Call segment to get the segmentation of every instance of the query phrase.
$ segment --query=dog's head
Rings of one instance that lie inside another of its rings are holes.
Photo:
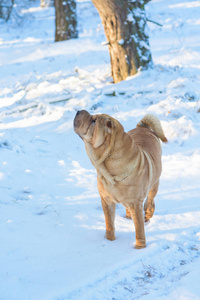
[[[81,110],[83,111],[78,111],[75,117],[74,122],[74,129],[77,134],[86,142],[90,143],[94,149],[95,149],[101,146],[105,141],[107,139],[120,127],[122,127],[123,128],[121,124],[115,119],[105,114],[94,115],[90,115],[86,110]]]

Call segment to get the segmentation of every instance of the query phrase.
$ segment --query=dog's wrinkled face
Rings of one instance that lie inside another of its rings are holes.
[[[74,129],[77,134],[85,141],[90,143],[93,147],[93,148],[97,148],[101,146],[103,144],[105,140],[107,135],[111,134],[112,131],[114,126],[114,122],[110,116],[104,114],[100,115],[91,115],[85,110],[81,110],[83,111],[78,111],[75,117],[74,122]]]

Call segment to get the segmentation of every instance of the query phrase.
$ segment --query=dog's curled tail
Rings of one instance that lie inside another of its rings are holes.
[[[160,121],[157,117],[151,114],[146,114],[142,119],[137,125],[137,127],[146,127],[151,129],[156,135],[156,136],[162,140],[162,142],[167,143],[168,141],[164,134]]]

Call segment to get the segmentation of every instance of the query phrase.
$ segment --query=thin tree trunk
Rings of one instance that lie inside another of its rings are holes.
[[[7,21],[9,20],[10,16],[11,13],[13,8],[14,2],[14,0],[0,0],[0,18],[5,19]]]
[[[75,0],[55,0],[56,18],[56,25],[55,42],[60,41],[67,40],[73,38],[77,38],[78,36],[78,32],[76,28],[77,26],[76,8],[76,4]]]
[[[109,44],[109,49],[111,61],[112,75],[114,82],[118,82],[132,75],[136,74],[139,68],[148,68],[152,63],[152,59],[149,44],[149,40],[147,32],[146,23],[145,4],[143,0],[129,1],[131,0],[92,0],[99,13],[102,20],[107,40]]]

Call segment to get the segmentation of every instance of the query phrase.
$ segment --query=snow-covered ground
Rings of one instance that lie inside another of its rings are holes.
[[[81,0],[77,2],[79,38],[54,44],[54,8],[39,8],[40,1],[17,0],[10,20],[6,23],[1,20],[0,45],[0,242],[0,300],[87,300],[162,299],[179,300],[200,299],[200,89],[200,1],[178,0],[154,0],[147,5],[148,18],[162,24],[162,27],[149,23],[150,42],[154,63],[154,69],[146,71],[117,84],[111,84],[109,56],[107,47],[101,45],[105,40],[104,32],[98,14],[91,1]],[[140,250],[134,250],[134,227],[132,221],[124,218],[126,212],[122,206],[117,206],[116,227],[116,239],[113,243],[104,238],[105,225],[104,218],[96,185],[96,174],[86,154],[83,142],[73,131],[73,119],[78,109],[86,109],[93,113],[107,113],[118,119],[127,131],[135,127],[138,121],[148,112],[156,114],[161,120],[169,143],[163,146],[163,170],[159,192],[156,198],[156,212],[150,223],[146,228],[147,248]]]

